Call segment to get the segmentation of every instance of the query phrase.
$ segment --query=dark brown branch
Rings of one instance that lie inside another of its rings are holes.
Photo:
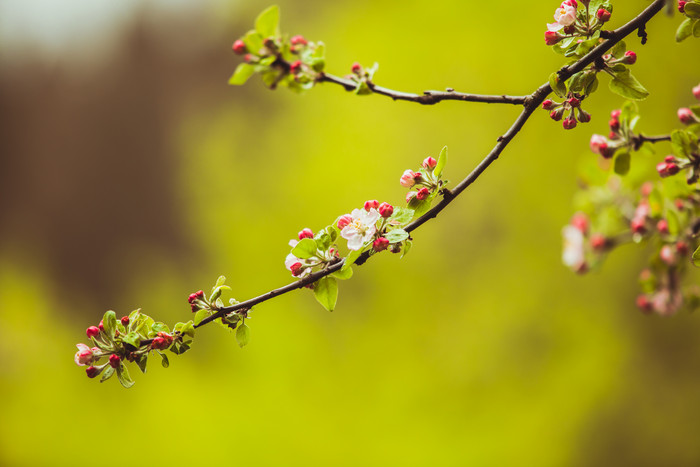
[[[481,175],[497,158],[524,125],[532,114],[552,91],[548,81],[523,99],[524,109],[508,130],[497,139],[497,143],[491,151],[466,178],[461,181],[424,215],[409,224],[405,230],[412,232],[429,220],[434,218]],[[558,73],[561,80],[565,80],[586,67],[600,57],[622,39],[645,24],[664,7],[665,0],[654,0],[653,3],[632,20],[615,31],[606,32],[607,40],[600,44],[579,60],[571,65],[561,68]],[[319,279],[339,270],[344,263],[344,259],[322,270],[311,274],[304,278],[256,297],[232,306],[221,308],[217,312],[201,321],[196,327],[202,326],[225,315],[244,309],[249,309],[255,305],[313,283]],[[397,99],[426,103],[418,100],[422,95],[398,93],[380,88],[384,94]],[[356,86],[352,82],[328,75],[324,75],[324,81],[342,85],[347,90],[354,90]],[[369,258],[370,252],[364,252],[356,263],[361,264]]]
[[[383,95],[391,98],[394,100],[401,100],[413,102],[425,105],[431,105],[448,100],[489,103],[524,105],[527,96],[489,95],[470,94],[457,92],[451,89],[444,91],[426,91],[422,94],[407,93],[382,87],[368,81],[367,84],[373,93]],[[317,80],[317,82],[326,82],[340,85],[347,91],[353,91],[357,88],[357,84],[351,80],[339,77],[326,73],[322,73]]]

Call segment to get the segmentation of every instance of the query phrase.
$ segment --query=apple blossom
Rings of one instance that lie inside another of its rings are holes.
[[[364,244],[372,239],[376,231],[376,223],[380,217],[379,212],[372,207],[369,211],[354,209],[350,215],[352,218],[352,222],[344,227],[339,235],[348,241],[347,247],[351,250],[360,250]]]
[[[549,31],[545,31],[545,41],[546,45],[554,45],[561,41],[564,38],[556,32],[547,30]]]
[[[91,348],[84,344],[81,343],[77,344],[78,352],[76,352],[74,359],[75,363],[80,366],[84,366],[89,364],[93,362],[97,358],[95,354],[99,349],[95,347],[91,349]]]
[[[417,174],[413,171],[409,169],[406,169],[402,176],[401,175],[400,184],[405,187],[409,188],[415,185],[416,181],[415,180],[419,174]]]
[[[562,262],[568,267],[574,270],[580,270],[585,263],[584,242],[584,236],[580,229],[577,228],[572,225],[567,225],[562,229],[563,245]]]
[[[431,169],[431,170],[435,168],[437,164],[437,160],[432,157],[426,157],[422,163],[422,167],[427,169]]]
[[[576,7],[573,6],[565,2],[561,4],[554,14],[555,23],[547,23],[548,30],[556,32],[565,27],[573,24],[576,20]]]

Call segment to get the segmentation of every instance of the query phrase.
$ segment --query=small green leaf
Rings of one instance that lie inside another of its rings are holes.
[[[693,114],[700,119],[700,105],[693,105],[689,107]],[[700,25],[700,22],[699,23]]]
[[[132,380],[128,371],[125,365],[121,364],[116,370],[117,375],[118,379],[122,386],[128,389],[134,385],[134,381]]]
[[[147,355],[142,355],[141,357],[135,360],[136,363],[139,368],[144,374],[146,373],[147,365]]]
[[[202,320],[209,316],[209,310],[205,309],[200,309],[202,310],[197,311],[194,318],[194,325],[198,325]]]
[[[332,273],[332,276],[338,279],[345,280],[350,279],[353,275],[353,270],[350,266],[346,269],[342,268],[336,272]]]
[[[169,360],[166,354],[165,354],[158,352],[162,359],[162,365],[164,368],[168,368],[169,366]]]
[[[238,344],[241,348],[245,346],[249,343],[250,337],[250,328],[244,323],[237,327],[236,334],[236,339]]]
[[[412,246],[412,241],[408,240],[406,240],[402,251],[401,258],[402,258],[411,250]]]
[[[677,155],[683,157],[689,157],[693,150],[693,134],[688,132],[684,130],[673,130],[671,134],[671,144],[673,152]]]
[[[217,301],[221,295],[223,290],[231,290],[231,288],[227,285],[221,285],[219,286],[214,288],[210,297],[209,301],[212,303]]]
[[[243,38],[244,42],[248,51],[258,56],[260,50],[263,46],[263,37],[254,30],[250,30]]]
[[[345,261],[342,267],[341,266],[341,271],[344,271],[350,268],[355,262],[359,257],[361,254],[361,250],[352,250],[345,259]]]
[[[121,336],[122,342],[127,343],[137,348],[140,346],[140,341],[141,341],[140,337],[138,333],[132,331],[125,335]]]
[[[104,371],[104,372],[99,382],[103,382],[110,378],[115,372],[114,368],[108,365]]]
[[[700,4],[689,2],[685,4],[684,11],[685,15],[689,17],[690,18],[696,19],[700,19]]]
[[[360,81],[357,86],[355,93],[358,95],[368,95],[372,94],[372,90],[369,87],[365,81]]]
[[[692,32],[694,37],[700,37],[700,20],[696,20],[694,23]]]
[[[241,85],[245,84],[248,79],[255,73],[255,66],[247,63],[240,63],[227,83],[233,85]]]
[[[610,82],[609,87],[611,91],[623,97],[634,100],[645,100],[649,93],[636,79],[628,69],[623,72],[616,73],[615,77]]]
[[[630,166],[630,154],[627,152],[619,153],[615,159],[614,166],[614,171],[619,175],[625,175],[629,172]]]
[[[156,322],[152,324],[151,329],[152,333],[155,334],[162,332],[170,333],[170,329],[169,329],[168,325],[162,322]]]
[[[699,266],[700,268],[700,245],[694,252],[692,256],[692,261],[695,266]]]
[[[401,229],[394,229],[386,234],[385,237],[392,244],[401,242],[409,238],[409,234],[405,230]]]
[[[680,230],[680,223],[677,215],[675,211],[669,209],[666,213],[666,221],[667,219],[669,233],[674,236],[678,234]]]
[[[217,280],[214,287],[212,288],[214,289],[216,288],[224,285],[226,280],[226,277],[222,275],[220,275],[217,279]]]
[[[435,168],[433,172],[435,176],[439,178],[440,177],[447,162],[447,146],[446,146],[444,147],[443,147],[439,155],[437,163]]]
[[[561,81],[556,71],[550,75],[549,80],[550,85],[552,89],[558,97],[562,98],[566,96],[567,92],[566,83]]]
[[[414,217],[419,217],[424,214],[430,209],[431,201],[432,197],[434,197],[434,194],[431,194],[428,198],[424,200],[419,200],[415,196],[409,201],[408,207],[414,210]]]
[[[257,18],[255,22],[255,30],[264,38],[277,35],[277,29],[279,21],[279,9],[277,5],[273,5],[262,12]]]
[[[411,209],[403,208],[399,207],[395,207],[392,216],[388,219],[388,223],[395,226],[408,224],[412,219],[414,215],[414,211]]]
[[[303,259],[307,259],[312,257],[316,255],[318,247],[316,241],[310,238],[305,238],[300,240],[296,246],[292,249],[291,253],[298,258]]]
[[[675,38],[676,42],[680,42],[691,36],[693,34],[693,30],[696,22],[697,21],[690,18],[686,18],[679,26],[676,32]]]
[[[314,283],[314,295],[318,302],[328,311],[333,311],[336,305],[338,294],[338,287],[336,279],[326,276]]]
[[[624,41],[621,41],[616,44],[612,48],[609,53],[615,58],[619,59],[623,57],[626,50],[626,45]]]
[[[116,315],[114,311],[110,310],[103,315],[103,325],[104,331],[108,336],[112,337],[117,329],[117,324]]]

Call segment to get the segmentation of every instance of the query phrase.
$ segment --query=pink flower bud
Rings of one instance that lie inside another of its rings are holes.
[[[626,51],[624,55],[624,59],[623,62],[630,65],[634,64],[637,60],[637,56],[635,52],[631,51]]]
[[[610,115],[611,119],[619,119],[619,118],[621,115],[621,110],[619,109],[615,109],[617,110],[613,110]]]
[[[343,228],[352,223],[353,219],[351,215],[347,214],[342,216],[338,219],[337,224],[338,229],[342,230]]]
[[[636,218],[631,221],[630,225],[630,229],[631,229],[633,233],[637,233],[642,234],[646,231],[645,224],[645,222],[643,218]]]
[[[547,110],[552,110],[555,106],[555,102],[550,99],[546,99],[542,104],[542,109]]]
[[[362,72],[362,67],[358,62],[354,62],[351,68],[351,71],[355,74],[360,74],[361,70]]]
[[[384,202],[379,205],[378,210],[381,216],[385,218],[391,217],[391,214],[392,216],[394,210],[393,206],[388,203]]]
[[[401,185],[408,188],[412,187],[415,183],[416,173],[409,169],[405,171],[401,177],[400,182]]]
[[[405,201],[407,202],[405,203],[409,203],[413,197],[415,197],[417,193],[416,191],[409,191],[406,195]]]
[[[676,260],[676,255],[674,249],[669,245],[664,245],[661,249],[659,254],[662,261],[669,266],[675,264]]]
[[[121,324],[126,327],[129,323],[130,321],[128,316],[125,316],[121,318]]]
[[[589,144],[591,151],[595,153],[605,157],[608,147],[608,143],[605,137],[597,134],[593,134],[590,140]]]
[[[679,255],[684,256],[686,256],[689,252],[690,251],[688,245],[683,241],[678,241],[676,244],[676,249]]]
[[[195,300],[199,299],[201,299],[204,297],[204,293],[201,289],[200,291],[198,291],[189,295],[188,297],[188,301],[191,305]]]
[[[196,303],[191,303],[190,306],[191,306],[191,310],[192,312],[196,312],[199,311],[200,308],[198,304]]]
[[[432,157],[428,157],[423,161],[422,166],[424,168],[429,169],[431,170],[435,168],[437,164],[437,160]]]
[[[578,212],[573,215],[570,222],[571,225],[583,233],[586,234],[588,230],[589,225],[589,221],[587,215],[581,212]]]
[[[290,72],[293,74],[297,74],[300,70],[301,72],[302,63],[300,60],[297,60],[290,64]]]
[[[693,94],[696,99],[700,100],[700,84],[699,84],[692,89]]]
[[[379,207],[379,203],[378,200],[369,200],[364,203],[364,208],[368,213],[370,210],[371,209],[376,209]]]
[[[103,320],[102,319],[98,325],[99,330],[102,331],[104,330]]]
[[[99,369],[93,366],[91,366],[86,369],[86,373],[89,378],[93,378],[99,375],[100,371]]]
[[[603,8],[601,8],[597,11],[596,16],[601,23],[604,23],[610,20],[611,14],[612,13]]]
[[[687,2],[688,1],[680,0],[678,2],[678,10],[680,13],[684,13],[684,8]]]
[[[80,366],[84,366],[92,363],[95,359],[94,351],[99,349],[95,348],[91,349],[86,345],[81,343],[76,345],[78,349],[74,357],[75,363]]]
[[[611,130],[611,131],[618,132],[620,127],[620,123],[618,119],[616,118],[612,118],[609,122],[609,126]]]
[[[613,131],[610,131],[608,135],[608,139],[613,141],[619,139],[620,139],[620,135],[617,133]]]
[[[682,123],[687,125],[693,123],[695,123],[697,120],[692,111],[688,108],[679,108],[677,114],[679,119]]]
[[[109,358],[109,363],[112,368],[118,368],[120,365],[121,360],[119,356],[115,354],[111,354]]]
[[[300,262],[296,262],[298,263],[295,263],[290,266],[290,270],[293,275],[294,276],[298,276],[301,274],[302,270],[302,263]]]
[[[376,239],[375,239],[373,243],[373,249],[378,252],[381,251],[385,250],[389,245],[389,240],[384,237],[380,237]]]
[[[87,328],[86,333],[88,338],[92,338],[98,336],[100,332],[100,330],[98,327],[94,326],[91,326]]]
[[[668,155],[664,158],[664,162],[669,163],[675,162],[675,157],[672,155]]]
[[[428,188],[424,187],[423,186],[416,194],[416,198],[419,200],[425,200],[429,196],[430,192]]]
[[[659,175],[663,178],[674,175],[678,173],[680,169],[678,165],[674,163],[660,162],[662,163],[657,164],[656,168]]]
[[[563,120],[563,125],[564,129],[572,129],[576,127],[577,123],[576,119],[572,116],[570,116]]]
[[[557,32],[553,31],[546,31],[544,35],[546,45],[550,45],[548,46],[554,45],[561,41],[563,37],[558,34]]]
[[[643,197],[648,197],[651,193],[653,190],[653,184],[650,182],[647,182],[643,183],[640,189],[640,192]]]
[[[636,305],[641,311],[645,313],[649,313],[651,312],[653,307],[651,302],[646,295],[639,295],[636,299]]]
[[[657,222],[656,228],[657,227],[658,232],[665,235],[669,233],[669,229],[668,222],[664,219],[662,219]]]
[[[307,45],[308,41],[301,35],[296,35],[291,38],[291,44],[294,45]]]
[[[563,115],[565,109],[563,107],[558,109],[551,111],[550,114],[550,118],[555,121],[559,121],[562,119]]]
[[[246,53],[247,49],[246,45],[243,41],[239,39],[234,42],[232,48],[233,52],[239,55],[242,55]]]
[[[567,102],[573,107],[578,107],[580,104],[580,100],[574,97],[572,97],[567,100]]]
[[[607,242],[606,237],[599,233],[596,233],[591,236],[591,246],[594,250],[599,251],[600,251],[604,250],[607,245]]]
[[[300,241],[301,240],[307,238],[313,238],[314,236],[312,230],[308,228],[304,228],[303,230],[298,233],[298,237]]]

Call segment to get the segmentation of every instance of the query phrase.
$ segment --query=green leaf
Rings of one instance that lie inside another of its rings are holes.
[[[248,344],[250,340],[250,328],[243,322],[241,325],[237,327],[236,332],[236,338],[238,345],[242,348]]]
[[[406,240],[402,251],[401,258],[403,258],[409,252],[412,247],[412,241],[408,240]]]
[[[123,387],[127,388],[127,389],[134,385],[134,381],[132,380],[128,371],[125,365],[121,364],[116,370],[117,376],[119,380]]]
[[[224,285],[226,280],[226,277],[222,275],[220,275],[217,279],[217,280],[213,288],[214,289],[216,288]]]
[[[338,287],[336,279],[327,276],[318,280],[314,285],[314,295],[318,302],[328,311],[333,311],[336,305],[338,294]]]
[[[434,194],[431,194],[427,199],[423,200],[418,200],[415,196],[409,201],[408,207],[414,210],[414,217],[419,217],[425,213],[430,209],[431,201]]]
[[[205,309],[200,309],[202,310],[197,311],[194,318],[194,324],[197,325],[204,319],[209,316],[209,310]]]
[[[409,234],[405,230],[401,229],[394,229],[386,234],[385,237],[392,244],[401,242],[409,238]]]
[[[115,372],[114,368],[108,365],[105,370],[99,382],[103,382],[110,378]]]
[[[344,271],[350,268],[355,262],[359,257],[361,254],[361,250],[352,250],[345,259],[345,261],[340,271]]]
[[[214,288],[210,297],[209,301],[212,303],[217,301],[221,295],[223,290],[231,290],[231,288],[227,285],[221,285],[219,286]]]
[[[277,29],[279,21],[279,9],[277,5],[273,5],[262,12],[257,18],[255,22],[255,30],[264,38],[277,35]]]
[[[162,359],[162,365],[164,368],[168,368],[169,366],[169,360],[166,354],[165,354],[158,352]]]
[[[358,95],[368,95],[372,94],[372,90],[369,87],[365,81],[360,81],[357,86],[355,93]]]
[[[333,273],[332,272],[332,276],[338,279],[345,280],[350,279],[353,275],[353,270],[350,266],[346,269],[341,269]]]
[[[693,114],[700,119],[700,105],[693,105],[689,107]],[[699,23],[700,25],[700,22]]]
[[[147,355],[142,355],[141,357],[135,360],[136,363],[139,368],[144,374],[146,373],[147,365]]]
[[[693,30],[696,22],[697,21],[690,18],[686,18],[679,26],[676,32],[675,38],[676,42],[680,42],[691,36],[693,34]]]
[[[667,219],[669,233],[674,236],[678,234],[680,230],[680,223],[677,215],[675,211],[669,209],[666,213],[666,221]]]
[[[263,37],[254,30],[250,30],[243,38],[244,42],[248,51],[258,56],[260,50],[263,46]]]
[[[615,58],[619,59],[623,57],[626,50],[626,45],[624,41],[619,42],[613,46],[609,53]]]
[[[444,147],[443,147],[439,155],[437,163],[435,168],[433,172],[436,177],[438,178],[440,177],[447,162],[447,146],[446,146]]]
[[[103,327],[105,332],[108,336],[112,337],[116,331],[117,325],[116,315],[114,311],[110,310],[103,315]]]
[[[634,100],[645,100],[649,93],[636,79],[628,69],[623,72],[616,73],[614,78],[610,81],[609,87],[611,91],[623,97]]]
[[[630,154],[627,152],[619,153],[615,159],[614,166],[614,171],[619,175],[625,175],[629,172],[630,168]]]
[[[392,225],[396,226],[400,225],[404,225],[408,223],[412,220],[415,212],[411,209],[395,207],[392,216],[388,220],[389,225]]]
[[[673,130],[671,134],[671,143],[672,149],[675,154],[679,156],[685,157],[689,157],[693,151],[694,147],[693,142],[693,134],[688,132],[684,130]]]
[[[555,72],[550,75],[549,80],[550,85],[552,89],[558,97],[562,98],[567,95],[567,90],[565,82],[561,82],[557,72]]]
[[[240,63],[227,83],[233,85],[241,85],[245,84],[248,79],[255,73],[255,66],[247,63]]]
[[[696,19],[700,19],[700,4],[687,2],[685,5],[684,10],[685,15],[689,17],[690,18]]]
[[[695,266],[699,266],[700,268],[700,245],[694,252],[692,256],[692,261]]]
[[[307,259],[312,257],[316,255],[318,247],[316,241],[310,238],[305,238],[300,240],[296,246],[292,249],[291,253],[298,258],[303,259]]]
[[[162,332],[170,333],[170,329],[169,329],[168,325],[162,322],[156,322],[152,324],[151,329],[152,333],[155,334]]]
[[[137,348],[140,346],[140,341],[141,341],[140,337],[138,333],[132,331],[125,335],[121,336],[122,342],[127,343]]]
[[[692,32],[694,37],[700,37],[700,20],[696,20],[694,23]]]

